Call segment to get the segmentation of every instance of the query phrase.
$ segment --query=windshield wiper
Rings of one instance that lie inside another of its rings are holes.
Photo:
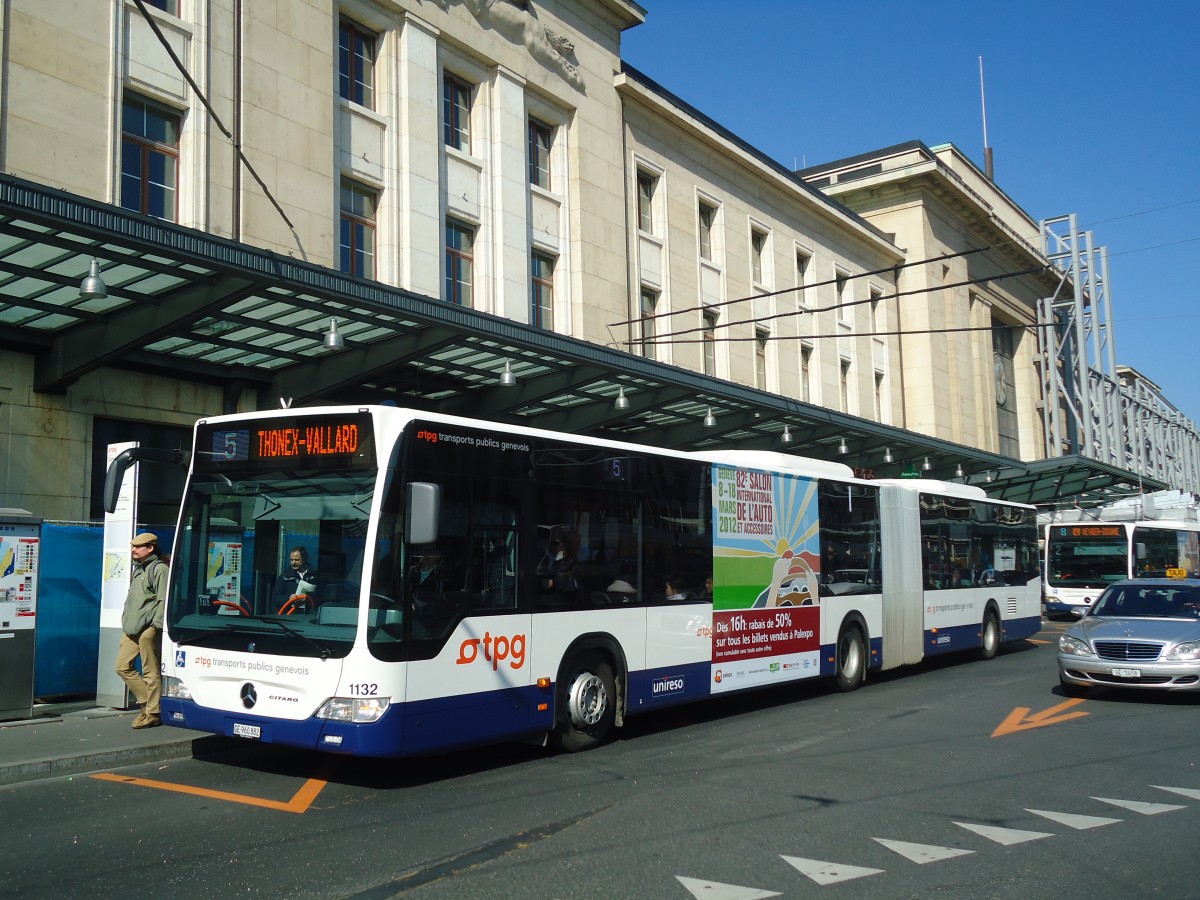
[[[328,648],[278,619],[271,619],[258,615],[239,615],[238,620],[251,619],[268,624],[278,625],[284,632],[299,639],[318,651],[322,660],[329,658],[331,652]],[[239,630],[237,619],[215,629],[200,631],[193,636],[176,639],[174,643],[181,646],[197,644],[214,633],[226,633]]]
[[[319,651],[321,660],[329,658],[331,652],[328,648],[277,618],[268,618],[261,615],[239,616],[243,619],[250,619],[279,626],[284,632],[297,638]]]

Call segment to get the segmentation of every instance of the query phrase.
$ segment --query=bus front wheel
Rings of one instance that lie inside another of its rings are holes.
[[[865,646],[861,630],[855,625],[848,625],[843,628],[838,640],[836,658],[836,682],[840,691],[847,692],[856,690],[864,682],[866,665]]]
[[[616,692],[612,668],[599,653],[586,653],[574,658],[557,686],[556,722],[551,745],[564,752],[576,752],[588,749],[601,743],[615,721]]]

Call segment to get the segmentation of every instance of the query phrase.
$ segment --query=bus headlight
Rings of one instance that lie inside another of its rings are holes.
[[[316,712],[316,717],[333,721],[359,723],[369,723],[377,721],[390,706],[390,698],[356,698],[334,697],[326,701]]]
[[[162,681],[162,696],[175,699],[188,700],[192,700],[192,695],[186,685],[181,679],[171,676],[163,676]]]
[[[1164,660],[1175,661],[1194,661],[1200,659],[1200,642],[1192,642],[1177,645],[1171,648],[1163,657]]]
[[[1065,654],[1083,656],[1092,656],[1090,648],[1086,642],[1079,640],[1068,635],[1062,635],[1059,640],[1059,651]]]

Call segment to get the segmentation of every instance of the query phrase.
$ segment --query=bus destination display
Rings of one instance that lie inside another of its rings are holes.
[[[342,417],[306,417],[266,419],[235,428],[202,426],[197,446],[209,450],[196,461],[220,467],[227,464],[239,464],[283,466],[370,465],[374,460],[372,432],[369,416],[350,415]],[[205,440],[205,431],[211,436]]]

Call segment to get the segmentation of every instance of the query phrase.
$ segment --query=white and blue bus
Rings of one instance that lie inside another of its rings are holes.
[[[1047,613],[1082,615],[1110,583],[1128,578],[1200,577],[1200,522],[1148,520],[1144,521],[1053,523],[1045,526],[1044,554],[1044,603]]]
[[[560,750],[585,750],[634,714],[730,692],[825,676],[852,691],[873,671],[915,663],[933,654],[972,650],[989,659],[1002,641],[1026,638],[1040,629],[1040,583],[1035,508],[990,500],[977,488],[923,480],[862,481],[843,465],[763,451],[686,453],[380,406],[281,410],[198,421],[172,561],[163,653],[163,721],[170,725],[298,747],[368,756],[416,755],[501,740],[543,737]]]

